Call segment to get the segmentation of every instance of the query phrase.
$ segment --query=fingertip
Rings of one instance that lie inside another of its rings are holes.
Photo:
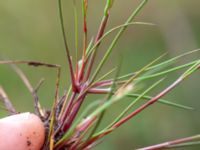
[[[18,150],[40,150],[43,145],[45,138],[45,129],[43,123],[40,119],[39,117],[34,114],[27,112],[29,113],[23,113],[15,115],[10,116],[2,119],[0,119],[0,149],[13,150],[13,149]]]

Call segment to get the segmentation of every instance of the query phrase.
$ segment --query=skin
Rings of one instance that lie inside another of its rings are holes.
[[[45,129],[42,122],[39,117],[35,115],[28,112],[27,113],[23,113],[15,115],[10,116],[2,119],[0,119],[0,150],[39,150],[42,148],[45,138]]]

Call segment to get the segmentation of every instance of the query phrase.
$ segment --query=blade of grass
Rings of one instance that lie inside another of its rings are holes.
[[[53,104],[51,109],[51,113],[49,118],[49,122],[50,122],[48,134],[47,143],[49,142],[50,144],[50,150],[53,150],[54,148],[54,127],[55,125],[58,121],[56,117],[56,111],[59,98],[59,88],[60,80],[61,70],[59,67],[57,71],[57,76],[55,90],[55,94]]]
[[[141,81],[144,80],[157,77],[162,76],[175,71],[188,67],[193,65],[199,60],[195,60],[195,61],[182,65],[169,69],[155,74],[149,75],[145,75],[141,77],[140,76],[137,80]]]
[[[75,39],[75,46],[76,55],[75,59],[77,63],[78,61],[78,12],[77,7],[76,0],[73,0],[73,4],[74,14],[74,23],[75,29],[74,27]]]
[[[162,55],[155,59],[151,62],[149,63],[137,72],[134,76],[127,80],[127,82],[126,82],[121,86],[117,92],[120,92],[121,88],[124,88],[125,87],[135,80],[139,75],[143,73],[146,69],[147,68],[154,64],[154,63],[158,61],[166,55],[166,53]]]
[[[190,146],[198,144],[200,144],[200,135],[196,135],[196,136],[189,137],[175,140],[166,142],[159,144],[143,148],[137,149],[138,150],[153,150],[164,149],[180,147],[185,146]],[[188,143],[188,142],[192,142],[193,143]],[[197,140],[199,141],[194,141]]]
[[[87,59],[87,55],[92,47],[92,45],[94,41],[93,37],[90,41],[86,50],[86,57]]]
[[[116,72],[116,74],[113,80],[113,82],[110,88],[111,89],[106,98],[106,100],[110,100],[112,98],[113,94],[111,93],[113,93],[116,86],[115,83],[116,80],[119,75],[121,68],[122,62],[122,58],[119,62],[118,68]],[[101,112],[97,120],[97,122],[93,129],[89,135],[86,141],[86,142],[91,138],[98,128],[103,119],[104,116],[106,112],[106,108],[105,110]]]
[[[135,105],[138,101],[142,99],[142,97],[152,90],[154,88],[160,84],[164,79],[162,79],[156,82],[148,88],[131,103],[126,107],[114,121],[109,125],[107,125],[109,126],[105,128],[107,129],[111,127],[121,119],[122,119],[123,116]]]
[[[62,10],[62,0],[58,0],[59,14],[60,21],[62,33],[64,43],[65,49],[67,56],[67,58],[69,66],[70,73],[72,85],[72,88],[75,92],[76,90],[76,85],[74,73],[73,66],[69,50],[67,40],[66,33],[64,25],[63,15]]]
[[[124,31],[125,31],[126,27],[126,26],[122,28],[121,28],[119,32],[118,32],[116,36],[112,42],[110,46],[106,52],[106,53],[102,59],[102,61],[100,62],[91,79],[91,82],[95,80],[96,77],[99,73],[104,64],[111,53],[114,47],[118,41]],[[148,0],[143,0],[133,13],[131,15],[126,22],[127,23],[128,23],[132,22],[133,18],[134,20],[135,18],[142,8],[144,7]]]
[[[133,76],[129,79],[126,81],[125,80],[123,84],[116,92],[116,93],[120,93],[120,90],[123,89],[132,82],[133,82],[134,78],[135,79],[146,70],[146,68],[150,67],[152,65],[166,55],[166,53],[162,55],[155,59],[151,62],[142,68],[137,72],[133,75],[135,76]],[[112,82],[111,83],[112,85]]]
[[[102,43],[97,41],[99,41],[99,40],[103,35],[108,22],[109,16],[110,16],[109,13],[111,8],[113,4],[113,0],[107,0],[107,2],[104,10],[104,14],[100,25],[98,31],[97,35],[95,39],[95,43],[98,43],[95,48],[94,52],[92,54],[91,58],[89,62],[88,67],[86,78],[86,80],[88,80],[92,70],[92,68],[94,64],[95,59],[97,54],[97,50],[99,46]]]
[[[83,40],[84,38],[83,47],[83,63],[86,55],[87,43],[87,36],[88,32],[87,23],[87,16],[88,2],[87,0],[82,0],[82,7],[83,21],[83,28],[84,36]]]
[[[64,113],[65,109],[67,105],[68,99],[72,90],[72,89],[71,85],[68,90],[67,94],[62,107],[58,118],[59,118],[59,121],[61,119]]]
[[[164,105],[166,105],[174,107],[183,109],[188,110],[194,110],[194,108],[189,106],[187,106],[180,104],[172,102],[169,101],[164,99],[160,99],[158,102]],[[129,97],[136,98],[140,96],[142,94],[138,94],[134,93],[135,94],[128,94],[127,97]],[[149,100],[153,97],[146,95],[144,95],[142,98],[145,100]],[[110,90],[106,89],[108,90],[104,90],[104,92],[101,92],[101,94],[105,94],[109,93]],[[93,94],[93,89],[91,89],[92,91]],[[90,90],[89,91],[90,93]]]
[[[98,82],[104,79],[116,70],[117,68],[116,67],[112,69],[108,72],[95,81],[96,83],[97,85],[98,83]]]
[[[193,146],[200,145],[200,141],[196,141],[198,142],[189,142],[181,144],[175,144],[177,145],[168,146],[170,147],[166,149],[180,148],[184,148]]]
[[[117,96],[115,96],[109,100],[106,101],[106,102],[96,109],[89,115],[88,114],[88,118],[94,118],[102,112],[109,107],[123,98],[126,94],[130,92],[130,90],[125,90],[127,91],[124,91],[123,95]],[[65,141],[69,138],[69,134],[67,133],[63,135],[63,137],[54,145],[58,146],[64,141]]]
[[[83,47],[82,58],[81,63],[82,61],[80,71],[77,72],[78,78],[78,82],[79,82],[83,79],[85,67],[86,65],[86,54],[88,42],[88,34],[87,19],[87,14],[88,4],[88,0],[82,0],[82,6],[83,22]]]
[[[169,100],[161,99],[157,102],[164,105],[166,105],[177,108],[188,110],[194,110],[194,108],[192,107],[177,103],[168,101]],[[134,93],[135,94],[128,94],[127,97],[136,98],[140,96],[142,94],[138,94]],[[144,95],[142,98],[145,100],[149,100],[153,97],[146,95]],[[110,90],[105,90],[107,91],[101,92],[101,94],[105,94],[109,93]],[[91,90],[93,90],[92,88]]]
[[[97,49],[95,49],[100,42],[101,42],[112,33],[117,30],[122,28],[125,27],[132,25],[146,25],[153,26],[156,24],[145,22],[129,22],[131,23],[127,23],[114,27],[103,34],[103,36],[97,41],[99,42],[96,42],[94,46],[90,48],[87,52],[87,59],[91,53],[96,50]]]
[[[112,126],[112,127],[105,131],[101,132],[100,132],[91,138],[86,145],[90,144],[95,141],[110,133],[114,130],[119,127],[132,118],[150,106],[156,102],[162,97],[166,95],[168,93],[178,85],[184,80],[192,73],[197,70],[200,64],[200,61],[199,61],[191,67],[186,71],[176,80],[170,85],[154,97],[149,101],[144,104],[131,113],[125,117],[123,118]]]
[[[153,71],[148,74],[151,74],[158,71],[163,69],[173,64],[174,62],[183,57],[193,53],[198,52],[200,51],[200,49],[197,49],[190,51],[175,57],[163,62],[156,65],[151,66],[146,69],[146,71],[153,70]],[[128,78],[134,75],[135,75],[136,72],[132,73],[130,73],[119,77],[118,80],[125,79],[123,78]],[[190,63],[188,63],[186,64],[185,65],[187,66],[182,65],[182,68],[181,66],[177,66],[178,68],[176,69],[182,69],[183,66],[183,68],[188,66],[186,65],[188,64],[189,66],[190,64]],[[174,71],[176,71],[172,69],[174,68],[169,69],[172,71]],[[191,62],[191,66],[192,64],[196,61],[194,61],[192,62]]]
[[[114,0],[107,0],[105,9],[104,10],[104,16],[110,15],[109,14],[110,8],[113,6]]]
[[[84,112],[84,113],[82,113],[82,114],[79,118],[73,125],[74,126],[70,127],[70,130],[65,134],[65,140],[69,138],[73,133],[74,132],[77,125],[80,121],[80,120],[83,116],[84,114],[85,116],[85,113],[89,111],[88,110],[88,109],[90,109],[90,107],[93,107],[93,106],[92,104],[89,108],[88,107],[86,110],[87,110],[87,111],[85,111]],[[100,78],[99,80],[101,80],[114,71],[116,68],[113,69]],[[60,142],[61,144],[64,140],[64,139],[60,139],[62,140],[58,141],[58,144],[55,145],[59,145]]]
[[[85,110],[84,108],[84,110],[75,122],[76,123],[72,123],[74,124],[70,127],[70,130],[66,133],[65,137],[66,135],[66,139],[68,139],[68,137],[69,137],[74,133],[77,126],[81,121],[82,120],[84,120],[84,116],[85,118],[90,111],[101,103],[103,102],[99,100],[100,101],[96,101],[87,106]],[[61,140],[60,143],[62,142]]]
[[[169,101],[164,99],[161,99],[157,101],[162,104],[167,105],[178,108],[189,110],[194,110],[194,108],[189,106],[187,106],[180,104],[172,102]],[[131,97],[135,97],[133,98],[137,97],[136,98],[140,96],[142,94],[130,94],[126,96]],[[145,95],[142,97],[142,98],[146,100],[151,100],[153,97]]]
[[[129,80],[121,86],[121,88],[117,91],[115,95],[118,95],[120,97],[119,95],[124,92],[124,89],[128,89],[129,87],[129,86],[134,79],[139,75],[148,67],[155,63],[157,61],[161,59],[165,54],[162,55],[151,62],[140,70],[134,77],[130,78],[130,80]],[[90,86],[91,88],[92,86],[91,84],[89,87],[85,88],[87,89],[83,91],[83,93],[86,93]],[[79,99],[81,100],[82,96],[84,96],[84,94],[80,94],[78,98]],[[79,101],[78,99],[74,105],[76,105]]]
[[[172,90],[173,89],[184,80],[192,73],[196,70],[198,69],[198,65],[200,64],[200,60],[196,63],[186,71],[175,81],[169,86],[161,92],[154,97],[149,101],[137,109],[129,115],[125,117],[119,121],[114,125],[113,126],[112,128],[114,129],[120,126],[124,123],[126,122],[133,117],[138,114],[142,111],[156,102],[162,97]]]
[[[162,66],[161,67],[164,65],[169,64],[171,64],[175,61],[185,56],[195,53],[200,51],[200,49],[194,49],[194,50],[181,54],[168,60],[153,66],[148,68],[148,70]]]

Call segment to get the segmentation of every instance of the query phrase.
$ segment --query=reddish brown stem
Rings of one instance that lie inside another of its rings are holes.
[[[143,105],[127,116],[123,118],[111,127],[114,129],[120,126],[132,118],[136,115],[138,114],[146,108],[150,106],[156,102],[162,97],[165,95],[178,85],[183,79],[182,77],[178,78],[177,80],[164,90],[154,97],[149,101]]]
[[[159,150],[164,148],[168,148],[172,146],[174,146],[178,144],[181,144],[195,140],[197,137],[199,140],[200,136],[198,135],[196,136],[195,136],[184,138],[171,141],[162,143],[160,144],[155,145],[151,146],[150,146],[143,148],[137,149],[140,150]]]
[[[72,110],[70,114],[69,115],[69,119],[66,120],[63,126],[63,131],[66,132],[67,132],[74,120],[76,116],[79,111],[82,104],[84,100],[86,95],[82,95],[84,96],[78,101],[80,102],[75,103],[75,104],[72,108]]]
[[[102,21],[99,28],[95,41],[95,43],[99,43],[98,44],[96,47],[96,49],[98,48],[100,44],[99,39],[103,36],[108,20],[109,16],[109,12],[107,15],[103,17]],[[91,57],[91,59],[89,63],[88,72],[87,70],[86,80],[88,79],[91,73],[92,68],[94,63],[94,61],[96,57],[97,51],[95,50]]]
[[[86,118],[82,123],[78,125],[76,129],[76,133],[74,133],[78,135],[76,142],[74,143],[70,149],[71,150],[81,149],[83,148],[78,148],[79,144],[80,144],[82,139],[84,136],[89,130],[91,126],[92,126],[96,119],[96,117],[92,117],[94,118]]]
[[[138,114],[142,111],[156,102],[162,97],[165,95],[179,84],[183,79],[181,76],[180,78],[179,78],[173,83],[168,87],[157,95],[151,99],[151,100],[144,104],[133,112],[127,116],[123,118],[112,126],[111,128],[104,132],[100,134],[95,136],[86,143],[83,145],[87,146],[94,142],[95,141],[101,138],[110,133],[117,128],[122,125],[129,120]]]
[[[62,1],[60,0],[58,0],[59,8],[60,20],[62,33],[63,39],[64,44],[67,57],[67,59],[69,66],[70,73],[72,85],[73,92],[74,91],[78,90],[76,88],[76,83],[75,76],[73,68],[72,60],[71,59],[70,52],[68,46],[66,33],[64,25],[63,15],[62,10]]]
[[[112,90],[110,88],[100,89],[96,88],[92,88],[88,90],[88,93],[99,94],[106,94],[110,92]]]
[[[70,99],[68,103],[67,102],[66,110],[63,115],[61,119],[61,122],[64,122],[69,115],[70,111],[71,111],[72,105],[76,96],[76,93],[73,92]]]
[[[101,138],[106,135],[110,133],[112,131],[110,130],[109,130],[105,132],[104,133],[99,135],[92,138],[88,141],[82,145],[83,150],[84,148],[88,149],[86,148],[91,146],[92,144],[93,146],[93,142],[94,143]]]
[[[87,0],[83,0],[83,31],[84,35],[83,40],[83,47],[82,62],[80,72],[76,72],[78,73],[78,80],[79,82],[83,79],[85,67],[86,50],[87,48],[88,33],[87,22],[87,14],[88,2]]]

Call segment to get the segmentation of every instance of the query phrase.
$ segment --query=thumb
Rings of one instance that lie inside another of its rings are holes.
[[[35,115],[28,112],[27,113],[23,113],[15,115],[10,116],[2,119],[0,119],[0,150],[39,150],[41,149],[45,139],[45,129],[43,124],[39,117]]]

